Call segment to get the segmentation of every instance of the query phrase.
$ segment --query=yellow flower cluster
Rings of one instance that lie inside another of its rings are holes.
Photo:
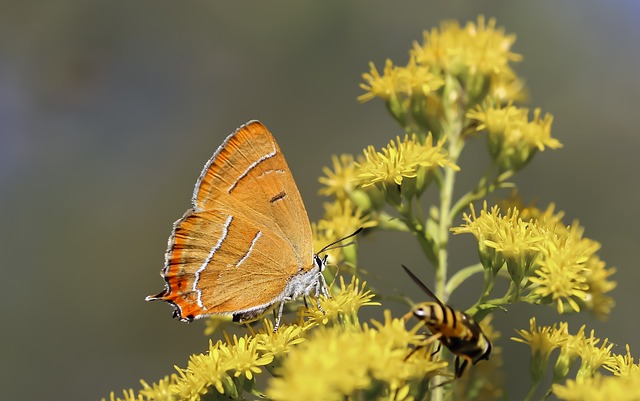
[[[314,250],[322,249],[329,244],[342,239],[353,233],[360,228],[369,228],[377,226],[377,220],[373,219],[370,214],[365,214],[362,209],[357,206],[348,198],[330,203],[325,203],[325,215],[316,223],[312,223],[312,227]],[[333,247],[324,252],[329,256],[328,263],[335,265],[339,265],[345,263],[347,268],[355,267],[356,263],[356,243],[342,247]]]
[[[382,75],[371,62],[370,72],[363,74],[364,83],[360,85],[366,92],[358,98],[362,103],[377,97],[383,99],[394,118],[404,126],[414,125],[415,129],[420,132],[432,131],[436,137],[440,139],[441,127],[441,118],[448,108],[461,101],[469,105],[477,104],[487,97],[498,103],[522,100],[526,97],[523,84],[511,67],[509,63],[520,61],[522,56],[510,51],[515,39],[515,35],[506,35],[503,28],[497,28],[495,19],[490,19],[487,23],[481,15],[475,23],[470,21],[463,28],[455,21],[443,22],[440,27],[424,33],[424,40],[422,44],[415,43],[410,52],[409,61],[405,67],[394,65],[391,60],[386,60]]]
[[[373,146],[369,146],[364,152],[364,161],[355,165],[360,171],[358,178],[359,185],[365,187],[379,183],[385,187],[388,185],[397,186],[406,185],[406,179],[415,179],[413,186],[419,194],[426,187],[433,172],[436,168],[449,167],[459,170],[457,166],[448,160],[446,152],[443,148],[443,140],[434,146],[432,136],[427,137],[424,143],[420,143],[415,134],[410,137],[406,134],[403,140],[398,137],[379,152]]]
[[[366,281],[360,284],[360,280],[354,277],[349,285],[345,285],[344,278],[340,275],[340,288],[339,293],[331,298],[321,298],[320,302],[322,310],[315,308],[305,308],[300,311],[301,315],[308,318],[307,325],[328,325],[339,324],[345,327],[351,327],[358,326],[358,310],[363,306],[371,306],[380,305],[379,302],[373,301],[374,295],[370,290],[366,289]]]
[[[583,380],[568,380],[564,385],[555,384],[551,387],[554,394],[558,399],[568,401],[608,401],[612,400],[621,401],[635,401],[640,400],[640,371],[637,370],[627,375],[616,377],[611,377],[597,374],[593,377]]]
[[[405,67],[394,66],[393,62],[387,58],[382,76],[371,61],[369,64],[371,72],[363,74],[363,79],[367,82],[359,86],[368,92],[358,97],[358,101],[365,102],[371,100],[377,97],[387,100],[394,98],[401,94],[411,96],[415,94],[426,96],[432,92],[439,89],[444,83],[442,78],[430,72],[428,68],[417,64],[414,58],[411,58],[409,64]]]
[[[554,368],[554,382],[558,383],[566,378],[577,358],[581,361],[574,380],[570,379],[563,384],[554,384],[552,388],[554,394],[560,399],[569,401],[578,400],[637,400],[640,396],[640,365],[635,363],[627,344],[625,355],[616,355],[611,352],[613,344],[595,337],[592,330],[589,336],[585,336],[585,326],[582,326],[576,335],[569,334],[567,322],[558,325],[537,327],[535,318],[531,318],[529,331],[523,330],[517,331],[522,338],[512,338],[512,340],[527,344],[531,347],[532,355],[531,372],[535,382],[540,380],[546,368],[551,351],[556,348],[560,348],[560,352]],[[601,367],[614,373],[615,377],[603,377]]]
[[[615,287],[615,282],[608,280],[615,270],[607,269],[596,253],[601,245],[597,242],[583,237],[583,229],[576,221],[570,226],[564,226],[561,221],[562,213],[553,216],[553,206],[545,212],[528,210],[526,215],[538,217],[527,221],[520,218],[517,208],[509,208],[506,215],[501,215],[499,207],[495,206],[488,210],[486,203],[478,216],[472,205],[470,214],[464,214],[465,225],[451,229],[455,233],[472,233],[478,241],[482,261],[485,269],[490,269],[496,274],[505,262],[511,277],[515,285],[529,290],[528,298],[523,298],[529,302],[544,303],[555,302],[559,313],[564,313],[567,304],[571,310],[579,312],[583,305],[597,316],[604,319],[609,313],[614,301],[606,294]]]
[[[509,65],[510,62],[516,62],[522,59],[520,55],[509,51],[516,40],[515,35],[506,35],[503,28],[496,28],[496,20],[492,18],[487,24],[483,16],[479,16],[476,23],[468,22],[463,28],[455,21],[449,21],[441,23],[440,29],[434,28],[429,32],[424,32],[424,40],[422,45],[415,43],[413,53],[418,63],[431,66],[439,70],[450,72],[457,76],[466,76],[474,74],[515,76],[515,74]]]
[[[321,305],[326,314],[316,308],[299,308],[297,324],[282,324],[277,331],[273,332],[273,323],[268,319],[263,319],[263,328],[257,332],[251,331],[251,335],[229,337],[225,332],[225,341],[210,342],[207,353],[191,355],[186,368],[177,368],[177,373],[151,385],[142,381],[143,388],[137,393],[133,390],[124,391],[122,399],[111,393],[110,401],[190,400],[197,401],[206,396],[206,399],[216,399],[243,398],[243,391],[254,386],[256,377],[262,373],[264,368],[270,370],[273,364],[279,364],[281,360],[299,344],[305,341],[307,333],[311,328],[318,326],[348,329],[359,328],[357,312],[363,306],[380,304],[371,300],[375,295],[366,289],[366,283],[362,283],[354,277],[348,285],[341,276],[339,287],[331,299],[321,299]]]
[[[324,327],[317,329],[307,341],[290,353],[278,372],[280,376],[270,380],[267,390],[267,397],[277,401],[320,400],[325,401],[351,399],[370,399],[413,400],[411,394],[422,390],[423,379],[437,374],[447,363],[432,361],[428,355],[412,355],[408,358],[410,346],[420,345],[424,337],[415,333],[417,328],[407,331],[401,319],[393,319],[387,310],[384,322],[373,322],[372,327],[366,324],[345,329],[343,326]]]
[[[483,105],[479,105],[473,110],[467,113],[468,118],[477,123],[476,131],[487,131],[487,136],[489,152],[501,171],[511,170],[515,171],[519,170],[529,162],[537,151],[544,151],[546,147],[552,149],[556,149],[562,146],[558,140],[551,137],[551,125],[554,118],[548,113],[541,119],[541,109],[535,109],[533,120],[529,121],[529,109],[515,106],[510,103],[503,107],[499,105],[492,105],[486,103]]]

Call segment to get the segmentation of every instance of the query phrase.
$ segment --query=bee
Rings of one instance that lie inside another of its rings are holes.
[[[436,302],[430,301],[418,304],[404,317],[407,321],[412,315],[423,322],[432,334],[424,346],[437,339],[455,356],[455,378],[461,377],[469,363],[474,364],[482,360],[488,360],[491,352],[492,346],[480,327],[471,316],[461,311],[456,310],[440,301],[430,289],[414,274],[406,266],[402,265],[405,271],[418,286]]]

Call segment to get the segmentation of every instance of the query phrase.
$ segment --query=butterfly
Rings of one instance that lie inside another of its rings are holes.
[[[156,295],[146,297],[146,301],[161,300],[170,303],[174,308],[173,316],[188,322],[211,315],[232,315],[235,322],[252,321],[279,302],[279,311],[273,330],[279,326],[285,303],[303,296],[330,296],[323,273],[327,259],[314,254],[311,227],[301,196],[283,155],[271,132],[260,121],[250,121],[228,136],[205,165],[196,183],[189,209],[173,225],[161,274],[165,281],[165,289]]]

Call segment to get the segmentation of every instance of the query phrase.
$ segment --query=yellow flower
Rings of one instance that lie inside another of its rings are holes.
[[[604,368],[610,371],[617,376],[628,376],[637,372],[640,371],[640,364],[636,364],[633,357],[630,352],[630,348],[628,344],[626,346],[626,355],[615,355],[609,360],[604,364]]]
[[[600,346],[596,345],[600,342],[600,339],[594,337],[594,333],[592,329],[590,336],[583,341],[577,348],[578,353],[581,359],[581,364],[578,370],[576,378],[579,380],[591,377],[596,373],[598,369],[604,365],[609,365],[616,359],[611,355],[612,343],[608,343],[608,339],[605,339]]]
[[[359,86],[367,92],[357,98],[360,102],[365,102],[377,97],[387,100],[391,99],[401,94],[411,97],[414,95],[420,95],[425,96],[439,89],[444,83],[442,77],[434,73],[426,66],[416,63],[415,57],[411,57],[409,62],[406,67],[394,66],[392,60],[386,59],[383,75],[380,75],[373,63],[370,63],[370,73],[366,73],[362,75],[365,82]]]
[[[403,91],[410,97],[415,95],[425,97],[429,95],[433,92],[441,88],[444,84],[443,78],[439,75],[435,74],[427,67],[417,63],[415,57],[410,57],[410,60],[408,64],[405,68],[398,68],[398,74],[403,84]]]
[[[254,337],[245,336],[238,338],[234,334],[233,339],[233,344],[228,337],[227,342],[228,346],[220,349],[227,361],[226,364],[229,370],[235,370],[234,375],[236,377],[245,376],[247,380],[252,380],[254,374],[260,374],[263,370],[259,367],[271,363],[274,357],[272,354],[265,354],[261,356],[257,351],[258,343]]]
[[[357,277],[352,277],[350,284],[346,286],[343,276],[340,276],[340,288],[338,293],[329,298],[320,298],[320,303],[323,310],[311,307],[302,310],[302,315],[308,318],[308,324],[326,325],[329,323],[340,322],[344,325],[351,326],[358,326],[358,321],[357,311],[363,306],[381,305],[379,302],[372,301],[375,295],[370,290],[366,289],[366,282],[361,283]]]
[[[635,371],[627,376],[617,376],[609,377],[597,374],[593,377],[587,378],[580,380],[569,380],[564,384],[554,384],[551,389],[558,399],[568,401],[636,401],[640,399],[640,371]]]
[[[477,106],[475,110],[470,111],[466,114],[469,119],[477,121],[477,131],[487,131],[490,154],[502,171],[513,170],[518,170],[524,166],[530,161],[537,151],[544,151],[546,147],[554,150],[563,146],[557,139],[551,137],[551,125],[554,118],[548,113],[542,119],[540,109],[534,109],[534,117],[532,121],[528,120],[529,109],[521,108],[509,104],[504,107],[486,104]]]
[[[173,389],[177,380],[177,375],[173,374],[170,376],[166,376],[157,382],[150,385],[143,380],[140,381],[143,387],[138,393],[147,400],[162,401],[170,401],[177,400],[173,391]]]
[[[233,317],[230,315],[212,315],[205,319],[205,330],[204,332],[205,336],[209,336],[215,333],[219,328],[228,324],[232,322]]]
[[[519,342],[527,344],[531,347],[532,357],[530,367],[530,372],[535,383],[538,382],[543,376],[547,366],[550,354],[553,350],[563,345],[567,340],[568,332],[567,323],[561,323],[557,328],[555,323],[551,328],[547,326],[537,327],[535,317],[530,319],[530,330],[517,330],[517,332],[522,338],[511,337],[513,341]]]
[[[389,398],[397,391],[407,395],[406,384],[416,386],[424,378],[434,374],[445,364],[441,362],[434,362],[427,358],[405,361],[408,352],[407,345],[392,341],[388,335],[380,335],[380,331],[366,325],[361,328],[357,326],[346,328],[339,325],[329,327],[321,327],[315,330],[310,338],[290,352],[283,364],[278,377],[270,380],[267,391],[267,396],[275,401],[298,400],[343,400],[349,397],[359,399],[366,396],[370,399],[382,399]],[[402,326],[397,319],[391,319],[388,314],[384,326],[393,325],[391,331],[395,331],[402,338],[411,338],[405,334],[398,332]]]
[[[587,295],[585,301],[586,307],[598,318],[602,320],[606,318],[610,314],[611,310],[615,304],[614,299],[605,294],[616,287],[616,282],[610,280],[610,276],[615,273],[616,268],[605,269],[605,262],[601,261],[597,255],[592,255],[586,263],[586,269],[585,273],[587,289]]]
[[[531,281],[538,282],[545,282],[545,289],[534,290],[534,295],[540,296],[551,295],[551,299],[558,301],[558,307],[564,311],[563,298],[568,296],[571,300],[569,304],[575,310],[574,306],[584,307],[600,319],[606,318],[614,305],[614,300],[606,294],[615,288],[617,284],[609,277],[617,270],[613,268],[606,268],[606,264],[596,254],[600,247],[599,242],[583,237],[584,229],[576,220],[568,227],[563,222],[564,212],[555,210],[555,206],[552,202],[544,211],[532,205],[524,206],[521,199],[514,195],[504,204],[517,207],[523,220],[536,225],[545,233],[545,239],[540,247],[542,251],[541,265],[551,265],[539,270],[540,276]],[[555,282],[556,288],[552,289],[551,282]],[[544,259],[551,259],[547,263]]]
[[[343,200],[348,198],[355,188],[357,179],[357,172],[353,156],[349,154],[343,154],[339,156],[333,155],[332,158],[333,171],[328,167],[323,167],[324,177],[320,177],[319,182],[326,187],[320,189],[319,193],[328,196],[334,196],[339,200]]]
[[[398,68],[394,67],[393,63],[390,59],[386,59],[384,70],[382,75],[379,74],[373,62],[369,62],[370,72],[362,75],[363,80],[367,83],[361,83],[360,87],[368,92],[358,97],[358,101],[365,102],[377,97],[387,100],[395,96],[397,92],[402,91],[404,86],[400,77]]]
[[[444,142],[440,141],[435,146],[431,136],[427,137],[424,143],[420,143],[415,134],[410,137],[406,134],[403,140],[398,137],[379,152],[371,145],[364,152],[364,161],[355,164],[360,171],[359,178],[359,185],[365,187],[380,183],[385,190],[387,185],[391,186],[390,191],[397,191],[397,186],[402,185],[408,179],[415,179],[407,189],[415,193],[421,193],[426,187],[433,171],[440,167],[449,167],[459,171],[459,168],[447,158],[447,153],[443,149]]]
[[[110,394],[109,401],[144,401],[144,400],[143,396],[139,394],[137,396],[133,389],[128,389],[130,390],[123,390],[123,398],[117,397],[115,395],[112,391]],[[101,400],[106,401],[104,398]]]
[[[296,324],[288,325],[281,325],[275,333],[273,330],[273,322],[269,319],[263,319],[263,330],[255,335],[255,339],[257,346],[257,350],[261,352],[266,356],[271,355],[275,357],[281,357],[285,354],[290,351],[292,347],[304,341],[303,335],[307,329],[311,327],[310,325],[301,326]]]
[[[440,27],[424,33],[424,40],[422,45],[415,43],[412,53],[418,63],[455,76],[466,84],[467,94],[474,100],[481,99],[498,76],[516,76],[509,64],[521,60],[521,56],[510,51],[515,39],[515,35],[505,35],[503,28],[496,28],[496,19],[490,19],[487,24],[483,16],[479,16],[476,23],[468,22],[463,28],[455,21],[443,22]]]
[[[568,334],[566,342],[561,345],[560,352],[554,368],[554,382],[558,382],[566,377],[578,356],[579,356],[579,350],[585,342],[585,338],[584,334],[585,326],[583,325],[579,330],[579,332],[575,335]]]
[[[483,73],[498,72],[504,69],[510,69],[508,66],[509,62],[521,60],[521,56],[509,51],[515,40],[515,35],[505,35],[502,28],[496,29],[496,20],[492,18],[487,25],[483,16],[479,16],[476,24],[470,22],[462,29],[456,21],[449,21],[441,23],[440,29],[435,28],[428,32],[424,32],[424,42],[422,46],[415,44],[413,51],[419,63],[434,65],[442,69],[456,74],[466,71],[478,71]]]
[[[530,281],[538,286],[531,291],[531,294],[542,299],[549,297],[557,303],[557,309],[560,314],[564,313],[565,303],[566,301],[575,312],[580,312],[580,307],[575,299],[583,301],[586,299],[588,286],[584,274],[585,268],[584,264],[573,248],[556,248],[551,246],[545,250],[544,257],[539,261],[540,267],[535,272],[536,276],[530,278]]]
[[[197,354],[191,355],[187,368],[183,369],[176,367],[179,376],[174,389],[175,394],[181,399],[187,399],[197,401],[211,389],[215,389],[218,393],[225,394],[225,384],[230,385],[230,378],[226,372],[229,369],[227,357],[222,351],[227,349],[227,345],[219,341],[214,344],[210,339],[209,350],[208,354]]]
[[[319,250],[332,243],[352,234],[359,228],[368,228],[375,227],[378,223],[371,215],[365,214],[348,199],[341,200],[330,203],[325,203],[325,216],[316,224],[312,224],[312,229],[314,244],[314,249]],[[329,263],[334,264],[339,264],[346,259],[351,264],[347,267],[355,267],[356,247],[356,243],[345,247],[332,248],[325,253],[329,255]]]
[[[511,71],[495,75],[492,80],[490,88],[487,97],[497,104],[506,104],[510,102],[526,102],[529,96],[524,82],[520,79]]]
[[[513,280],[518,284],[524,277],[536,264],[539,248],[545,234],[534,224],[522,220],[517,209],[509,209],[503,217],[498,206],[494,206],[488,211],[486,201],[478,217],[474,207],[470,204],[471,214],[463,214],[464,225],[452,229],[453,234],[470,233],[477,238],[482,263],[485,268],[491,268],[495,275],[502,266],[505,260]]]

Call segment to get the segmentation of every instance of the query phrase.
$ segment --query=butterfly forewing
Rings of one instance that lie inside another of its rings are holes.
[[[284,158],[272,135],[261,123],[254,121],[245,125],[229,136],[205,166],[196,184],[190,210],[174,224],[174,231],[169,241],[163,275],[166,281],[166,291],[150,299],[160,299],[174,303],[179,318],[188,320],[214,313],[233,313],[251,309],[277,301],[290,277],[299,271],[312,268],[313,254],[310,225],[301,197]],[[250,294],[241,294],[242,289],[249,288]]]

